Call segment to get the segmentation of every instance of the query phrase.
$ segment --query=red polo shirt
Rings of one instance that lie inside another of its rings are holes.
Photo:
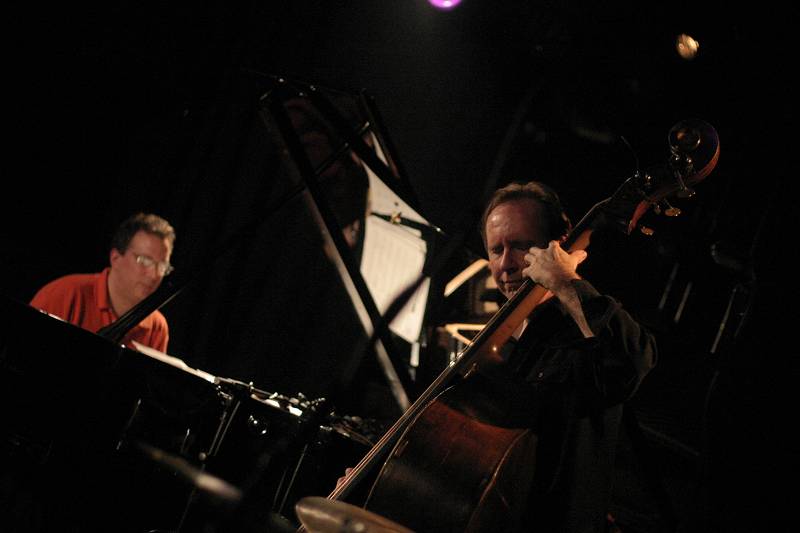
[[[108,275],[111,268],[107,267],[102,272],[91,274],[72,274],[57,279],[42,287],[31,300],[30,305],[94,333],[118,319],[111,306],[108,290]],[[121,343],[129,347],[134,348],[130,341],[134,340],[162,352],[166,353],[169,334],[166,318],[159,311],[155,311],[128,332]]]

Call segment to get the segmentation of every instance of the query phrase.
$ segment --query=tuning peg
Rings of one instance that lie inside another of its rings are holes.
[[[695,195],[695,191],[686,185],[683,178],[683,174],[689,175],[694,172],[692,159],[690,156],[683,154],[673,154],[671,162],[673,175],[678,185],[677,191],[675,195],[680,198],[689,198]]]
[[[657,207],[656,212],[660,214],[661,213],[668,217],[674,217],[678,216],[682,213],[681,209],[673,206],[666,199],[662,199],[660,203],[655,207]]]

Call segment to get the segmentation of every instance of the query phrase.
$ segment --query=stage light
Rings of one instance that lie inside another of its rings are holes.
[[[450,10],[456,8],[460,4],[461,0],[429,0],[429,3],[434,7],[440,10]]]
[[[694,58],[697,55],[699,47],[699,42],[692,37],[686,34],[679,34],[676,39],[676,48],[678,53],[683,59],[690,60]]]

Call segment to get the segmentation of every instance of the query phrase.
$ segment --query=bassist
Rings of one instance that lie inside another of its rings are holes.
[[[516,341],[507,343],[505,357],[513,374],[530,387],[531,396],[537,407],[530,422],[538,437],[533,484],[522,522],[537,531],[560,532],[605,532],[612,478],[614,455],[624,401],[632,395],[657,360],[654,338],[628,314],[615,299],[601,294],[577,273],[576,268],[588,256],[584,250],[565,251],[560,245],[572,228],[555,192],[537,181],[523,184],[513,183],[496,191],[485,209],[482,228],[491,274],[503,295],[510,298],[527,277],[548,290],[547,301],[541,304],[513,335]]]

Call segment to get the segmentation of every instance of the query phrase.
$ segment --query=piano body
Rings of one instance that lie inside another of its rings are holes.
[[[324,418],[324,424],[316,426],[315,401],[265,392],[247,384],[188,367],[178,359],[157,352],[150,354],[120,345],[12,299],[1,298],[0,307],[0,421],[0,528],[4,531],[191,531],[198,527],[231,527],[229,511],[239,505],[245,487],[249,501],[266,531],[271,523],[290,523],[284,516],[293,516],[293,504],[304,495],[323,493],[347,467],[368,451],[369,442],[356,440],[346,418]]]
[[[87,531],[105,528],[138,531],[147,523],[169,526],[176,509],[184,508],[190,491],[174,474],[150,461],[133,446],[139,438],[174,454],[194,455],[211,443],[214,420],[206,416],[212,412],[222,413],[222,402],[215,385],[193,373],[168,365],[35,309],[26,304],[5,298],[0,301],[3,329],[0,335],[0,407],[2,446],[3,507],[1,520],[14,531]]]

